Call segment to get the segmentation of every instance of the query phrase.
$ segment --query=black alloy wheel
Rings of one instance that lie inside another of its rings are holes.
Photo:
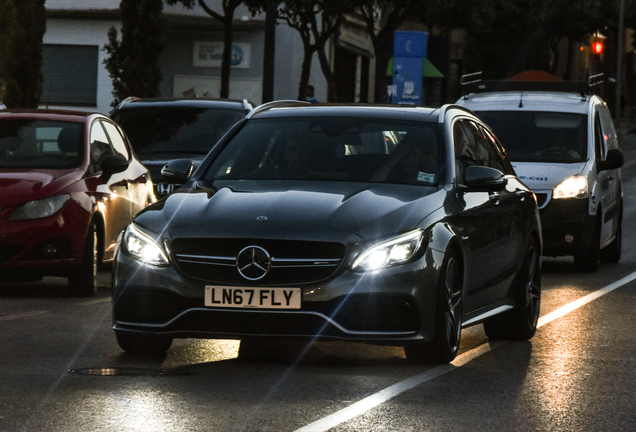
[[[83,260],[80,269],[69,277],[69,291],[72,296],[89,297],[95,296],[97,292],[97,275],[99,259],[97,231],[95,223],[91,222],[88,231],[84,251]]]
[[[523,264],[515,281],[515,299],[516,305],[514,309],[500,317],[496,317],[484,323],[484,331],[489,338],[496,339],[527,340],[533,337],[535,333],[540,312],[541,292],[540,255],[535,240],[530,238],[527,245]]]
[[[604,248],[600,250],[600,261],[604,263],[617,263],[621,260],[622,238],[622,215],[618,220],[618,226],[614,240],[608,245]]]
[[[449,250],[446,254],[442,267],[435,323],[434,338],[426,343],[420,343],[405,345],[404,350],[408,359],[420,363],[449,363],[457,356],[461,338],[463,273],[460,261],[453,250]]]
[[[574,256],[574,265],[576,270],[582,272],[595,272],[599,269],[600,261],[600,248],[601,222],[602,214],[600,208],[599,208],[594,230],[590,244],[587,250],[581,254],[579,254]]]

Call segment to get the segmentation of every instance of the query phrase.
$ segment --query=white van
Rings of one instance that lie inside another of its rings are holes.
[[[519,177],[535,192],[540,210],[544,249],[543,256],[574,256],[575,266],[582,271],[597,271],[600,262],[619,262],[621,254],[621,233],[623,202],[620,168],[623,163],[623,157],[618,145],[616,132],[606,103],[598,96],[590,94],[588,84],[575,82],[521,81],[477,81],[472,84],[472,91],[457,102],[473,111],[491,127],[502,144]]]

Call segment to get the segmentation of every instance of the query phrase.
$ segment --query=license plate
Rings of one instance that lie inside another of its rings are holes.
[[[247,287],[206,286],[204,302],[205,306],[214,307],[251,308],[299,309],[301,306],[301,288],[269,288]]]

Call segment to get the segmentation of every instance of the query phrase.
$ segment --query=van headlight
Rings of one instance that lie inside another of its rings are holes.
[[[59,211],[70,199],[70,194],[64,194],[62,195],[54,196],[38,200],[28,202],[18,207],[14,213],[10,216],[9,220],[15,221],[20,220],[29,220],[45,218],[53,215]]]
[[[588,198],[588,189],[587,178],[582,175],[576,175],[567,178],[560,183],[553,189],[552,199],[573,198]]]
[[[170,264],[166,251],[149,235],[142,231],[133,224],[130,224],[126,229],[123,236],[123,251],[128,255],[134,259],[150,265],[159,266],[166,266]]]
[[[423,230],[416,230],[397,237],[380,243],[373,246],[364,251],[356,258],[351,267],[355,271],[371,271],[402,264],[409,262],[417,253],[422,245],[425,234]]]

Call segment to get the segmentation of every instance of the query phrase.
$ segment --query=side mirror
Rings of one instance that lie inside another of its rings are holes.
[[[119,155],[107,155],[101,160],[100,167],[102,171],[104,177],[109,177],[116,173],[122,172],[126,170],[129,166],[129,162],[123,157]]]
[[[623,166],[624,161],[622,152],[618,149],[610,149],[607,153],[605,160],[598,162],[597,167],[598,172],[606,170],[617,169]]]
[[[173,184],[184,184],[190,177],[194,170],[194,164],[192,160],[188,159],[177,159],[167,163],[161,170],[161,177],[167,182]]]
[[[507,184],[507,180],[502,172],[494,168],[489,167],[472,165],[466,168],[466,191],[473,192],[490,192],[503,190]]]

